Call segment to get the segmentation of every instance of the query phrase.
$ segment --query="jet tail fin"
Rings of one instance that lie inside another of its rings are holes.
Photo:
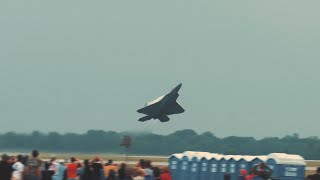
[[[147,121],[153,118],[149,116],[146,116],[141,118],[137,121],[145,122],[143,121]]]

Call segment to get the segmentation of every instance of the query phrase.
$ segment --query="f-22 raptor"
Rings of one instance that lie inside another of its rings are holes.
[[[170,120],[169,116],[167,115],[178,114],[182,113],[185,111],[176,101],[179,96],[178,92],[180,89],[182,85],[182,83],[177,86],[169,93],[165,95],[161,96],[154,100],[150,102],[145,104],[145,107],[138,110],[136,112],[141,113],[147,115],[147,116],[141,118],[138,120],[142,122],[153,119],[158,119],[162,122],[166,122]]]

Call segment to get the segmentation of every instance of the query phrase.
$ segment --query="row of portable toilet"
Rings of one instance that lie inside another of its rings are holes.
[[[236,180],[240,174],[240,170],[244,169],[250,172],[250,169],[259,164],[265,161],[272,170],[272,178],[277,179],[293,180],[304,179],[305,175],[305,168],[306,164],[304,159],[298,155],[293,155],[282,153],[272,153],[266,156],[252,156],[230,155],[226,155],[203,152],[186,151],[186,152],[178,154],[174,154],[170,156],[169,161],[169,166],[172,173],[173,180],[223,180],[224,174],[229,173],[231,177],[231,180]]]

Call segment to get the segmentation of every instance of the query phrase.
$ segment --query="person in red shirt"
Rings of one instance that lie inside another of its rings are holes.
[[[172,179],[171,175],[169,171],[169,167],[168,166],[164,166],[162,169],[162,174],[161,172],[160,180],[172,180]]]
[[[67,176],[68,180],[76,180],[77,176],[77,171],[78,167],[77,160],[73,157],[70,158],[71,164],[70,162],[67,166]]]
[[[240,172],[240,176],[238,176],[237,180],[245,180],[248,173],[247,170],[243,169],[241,169]]]

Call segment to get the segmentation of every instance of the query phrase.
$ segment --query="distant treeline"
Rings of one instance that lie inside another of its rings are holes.
[[[125,153],[124,147],[120,146],[123,135],[130,135],[132,138],[132,145],[128,151],[129,154],[160,155],[169,155],[175,153],[179,153],[187,150],[196,151],[205,151],[215,153],[231,154],[250,155],[265,155],[274,152],[279,152],[297,154],[301,155],[306,159],[320,159],[320,141],[319,137],[300,138],[298,134],[288,135],[282,138],[275,137],[271,137],[258,140],[252,137],[240,137],[232,136],[224,138],[219,138],[210,132],[206,132],[202,134],[198,134],[192,130],[181,130],[168,135],[161,135],[150,133],[121,133],[110,131],[94,130],[90,130],[83,134],[68,133],[64,134],[60,134],[56,132],[44,133],[36,131],[30,134],[21,134],[10,132],[4,134],[0,134],[0,151],[16,151],[38,149],[41,151],[54,152],[74,152],[97,153]]]

